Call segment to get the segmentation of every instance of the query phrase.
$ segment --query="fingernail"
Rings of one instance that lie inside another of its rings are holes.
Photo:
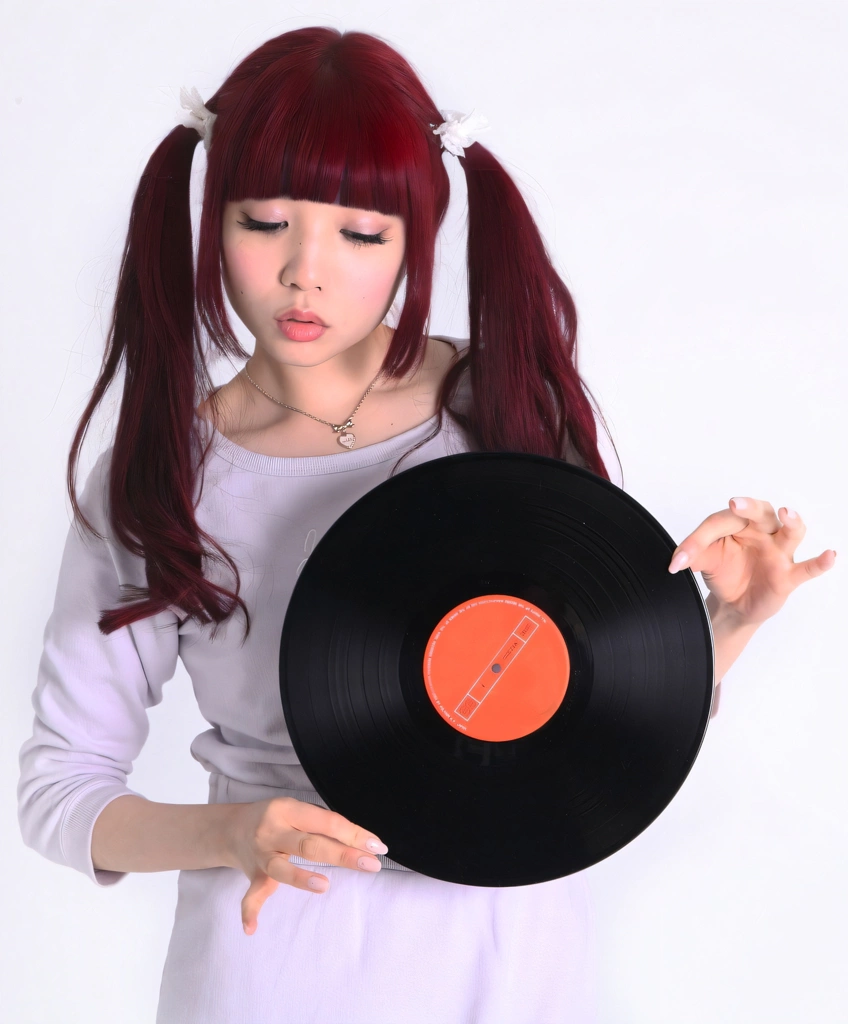
[[[374,872],[381,870],[381,863],[375,858],[362,856],[358,860],[358,866],[364,870]]]
[[[797,518],[797,513],[793,510],[787,507],[785,510],[787,518],[793,519]]]
[[[317,892],[326,892],[329,886],[328,881],[318,876],[311,876],[307,883],[310,888]]]
[[[689,561],[689,555],[684,551],[679,551],[673,558],[669,566],[669,573],[675,573],[685,566]]]
[[[371,852],[379,854],[386,854],[388,851],[388,847],[380,841],[375,839],[371,839],[365,843],[366,846]]]
[[[737,509],[745,509],[747,506],[747,501],[743,498],[732,498],[732,500]]]

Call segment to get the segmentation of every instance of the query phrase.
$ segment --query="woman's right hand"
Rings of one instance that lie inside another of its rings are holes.
[[[229,856],[227,865],[241,868],[251,883],[241,903],[244,932],[249,935],[256,931],[259,909],[281,882],[312,892],[325,892],[329,887],[329,878],[292,864],[288,857],[295,855],[361,871],[380,871],[381,863],[372,853],[386,854],[387,848],[373,833],[356,825],[337,812],[289,797],[277,797],[262,801],[231,805],[233,813],[226,841]]]

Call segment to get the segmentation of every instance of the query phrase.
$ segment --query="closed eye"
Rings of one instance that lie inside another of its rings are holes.
[[[391,240],[379,234],[372,235],[359,233],[344,229],[340,232],[357,246],[363,245],[384,244]],[[258,231],[272,233],[287,225],[287,222],[263,222],[247,217],[245,221],[238,221],[239,225],[250,231]]]
[[[342,230],[342,234],[346,235],[355,244],[384,244],[391,239],[385,238],[380,234],[372,235],[368,235],[345,230]]]
[[[238,221],[239,225],[249,230],[254,231],[273,232],[288,222],[277,223],[257,221],[251,218],[247,217],[245,221]]]

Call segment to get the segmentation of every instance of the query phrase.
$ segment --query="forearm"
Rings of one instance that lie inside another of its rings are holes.
[[[200,804],[178,805],[153,802],[132,794],[113,799],[97,817],[93,829],[91,850],[94,868],[123,872],[147,872],[234,866],[227,840],[238,804]]]
[[[757,630],[758,625],[740,625],[731,614],[721,607],[713,595],[709,594],[705,603],[709,613],[713,632],[715,655],[715,679],[717,689],[725,675]],[[714,716],[718,707],[717,699],[712,710]]]

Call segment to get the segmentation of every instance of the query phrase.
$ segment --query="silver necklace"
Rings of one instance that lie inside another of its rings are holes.
[[[339,424],[334,424],[314,416],[301,410],[281,402],[265,391],[251,378],[245,366],[244,371],[246,377],[256,388],[274,402],[286,408],[310,417],[317,421],[330,426],[338,436],[339,444],[348,450],[352,449],[356,442],[356,436],[347,429],[354,425],[353,417],[356,413],[364,400],[373,387],[379,377],[380,373],[373,380],[346,422]]]

